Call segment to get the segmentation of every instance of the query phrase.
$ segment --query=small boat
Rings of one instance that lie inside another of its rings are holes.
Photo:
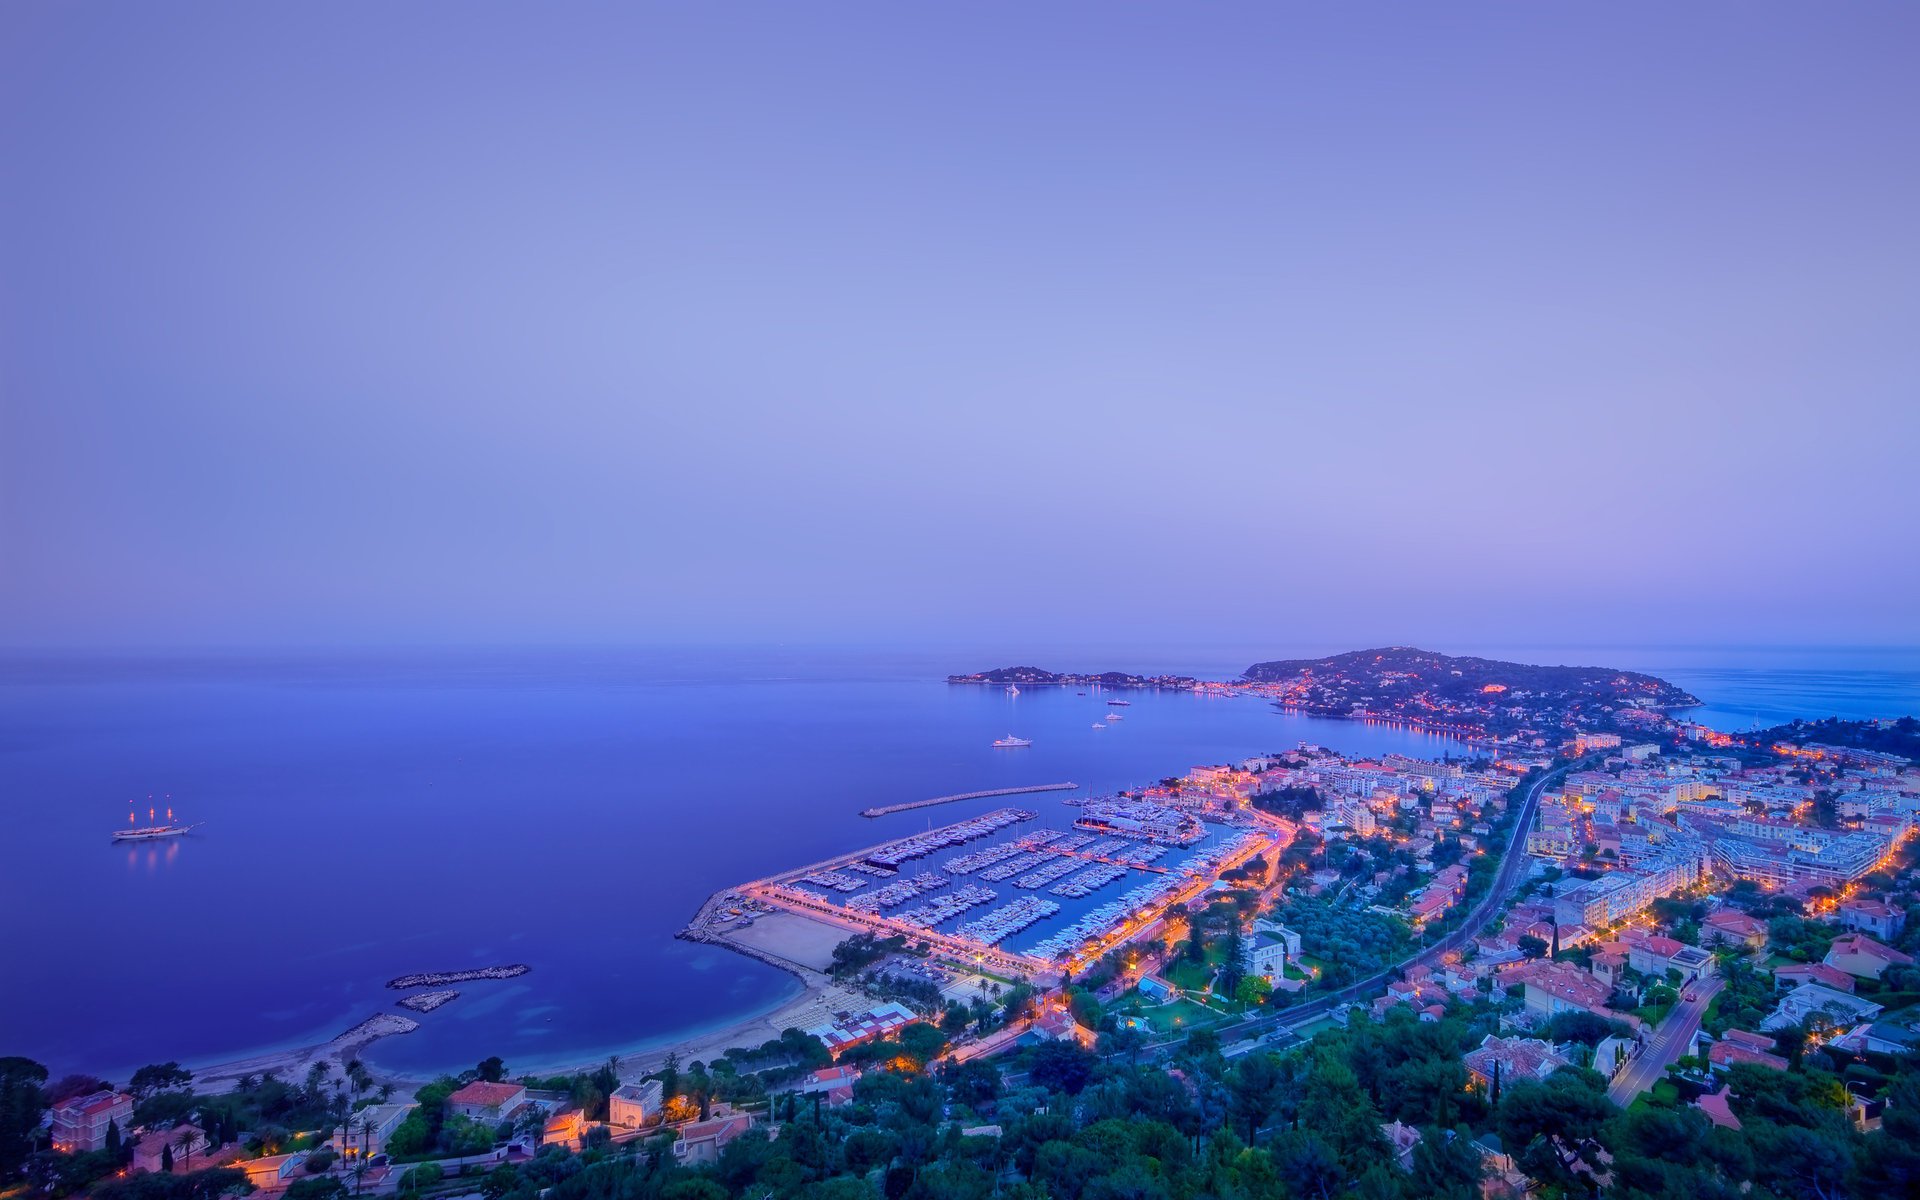
[[[1114,699],[1109,701],[1109,706],[1131,706],[1131,702],[1123,699]]]
[[[1124,719],[1124,714],[1110,712],[1106,714],[1105,719],[1110,722]]]
[[[1020,690],[1016,684],[1010,684],[1006,690],[1007,694],[1014,696],[1020,695]]]
[[[1099,722],[1092,723],[1092,729],[1103,729],[1107,727],[1105,723]]]
[[[1032,745],[1032,739],[1020,738],[1011,734],[1004,738],[997,739],[991,744],[996,748],[1017,748],[1028,747]]]

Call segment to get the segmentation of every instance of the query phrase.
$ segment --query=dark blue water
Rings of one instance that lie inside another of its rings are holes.
[[[1437,755],[1447,742],[1383,727],[1283,716],[1256,701],[1137,693],[1123,723],[1093,731],[1105,705],[1067,689],[998,690],[938,683],[947,671],[995,664],[1000,656],[705,651],[597,654],[5,659],[0,665],[0,930],[8,986],[0,988],[0,1053],[27,1053],[55,1069],[117,1074],[151,1060],[212,1061],[328,1038],[392,1004],[384,980],[406,972],[525,961],[534,972],[515,981],[462,985],[462,998],[371,1052],[376,1064],[419,1070],[463,1065],[497,1052],[518,1068],[581,1060],[731,1021],[778,1004],[798,986],[773,968],[672,937],[712,890],[1007,802],[976,802],[871,821],[856,815],[865,806],[970,790],[1068,779],[1105,791],[1307,739],[1353,752]],[[106,840],[150,794],[202,826],[187,840],[128,848]],[[1672,677],[1738,715],[1755,699],[1755,686],[1702,672]],[[1124,665],[1229,677],[1246,662],[1128,660]],[[1009,732],[1035,739],[1030,750],[992,750],[990,741]],[[1059,801],[1043,794],[1021,802],[1046,811]]]

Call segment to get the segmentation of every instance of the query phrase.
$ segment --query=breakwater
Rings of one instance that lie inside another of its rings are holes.
[[[1075,790],[1081,786],[1073,782],[1053,783],[994,789],[947,795],[927,799],[865,809],[859,814],[868,818],[876,818],[894,813],[970,800],[1041,792]]]
[[[422,973],[405,975],[389,980],[386,986],[393,989],[401,989],[417,987],[436,987],[479,980],[492,980],[512,978],[528,973],[532,968],[524,963],[437,973]]]

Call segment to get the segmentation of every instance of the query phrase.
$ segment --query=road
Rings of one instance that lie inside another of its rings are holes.
[[[1625,1108],[1641,1093],[1651,1088],[1663,1075],[1667,1067],[1686,1053],[1712,999],[1722,988],[1724,981],[1717,977],[1691,984],[1688,990],[1696,997],[1691,1001],[1683,999],[1673,1008],[1638,1054],[1624,1066],[1609,1088],[1608,1096],[1616,1105]]]
[[[1250,1018],[1215,1028],[1227,1046],[1275,1026],[1296,1027],[1318,1018],[1333,1008],[1381,990],[1411,966],[1436,964],[1443,956],[1457,950],[1479,935],[1503,909],[1530,864],[1524,849],[1526,836],[1534,821],[1541,796],[1550,784],[1589,761],[1581,758],[1539,775],[1526,789],[1496,879],[1458,928],[1439,941],[1367,978],[1303,1005],[1287,1008],[1276,1014]]]

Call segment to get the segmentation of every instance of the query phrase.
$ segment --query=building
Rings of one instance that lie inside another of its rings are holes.
[[[838,1014],[834,1021],[803,1031],[817,1038],[831,1051],[837,1054],[844,1049],[891,1033],[919,1019],[901,1003],[889,1001],[860,1014]]]
[[[1772,972],[1776,990],[1799,986],[1803,983],[1817,983],[1841,991],[1851,993],[1856,990],[1856,983],[1853,977],[1841,970],[1823,963],[1809,963],[1784,965],[1776,968]]]
[[[351,1114],[346,1125],[335,1127],[329,1145],[343,1159],[369,1158],[386,1152],[386,1144],[393,1132],[418,1105],[410,1102],[366,1106]]]
[[[54,1107],[51,1114],[51,1132],[53,1148],[63,1153],[83,1153],[102,1149],[106,1146],[109,1127],[115,1127],[123,1138],[129,1136],[133,1110],[132,1096],[110,1090],[102,1090],[87,1095],[71,1098]]]
[[[1857,933],[1835,939],[1822,962],[1857,978],[1869,978],[1878,980],[1888,967],[1913,965],[1914,958]]]
[[[1285,968],[1289,960],[1298,958],[1301,952],[1301,938],[1299,934],[1274,921],[1262,919],[1254,922],[1250,936],[1242,942],[1243,967],[1248,974],[1261,976],[1271,981],[1285,976]]]
[[[1542,959],[1528,961],[1508,967],[1499,973],[1497,980],[1501,988],[1522,985],[1526,1007],[1537,1014],[1550,1017],[1564,1012],[1585,1011],[1638,1028],[1640,1021],[1630,1015],[1617,1012],[1606,1006],[1612,990],[1606,982],[1568,963]]]
[[[1469,1085],[1490,1090],[1497,1068],[1503,1086],[1521,1078],[1544,1080],[1562,1067],[1573,1065],[1556,1052],[1551,1044],[1541,1039],[1523,1038],[1506,1038],[1488,1034],[1477,1048],[1467,1053],[1463,1059],[1470,1076]]]
[[[617,1130],[636,1130],[659,1120],[664,1106],[663,1085],[657,1078],[637,1083],[625,1084],[616,1089],[609,1098],[608,1124]]]
[[[1882,1013],[1883,1007],[1850,994],[1811,982],[1799,986],[1785,996],[1775,1010],[1762,1024],[1762,1030],[1772,1030],[1809,1021],[1829,1026],[1854,1024],[1875,1019]]]
[[[672,1150],[677,1162],[685,1167],[710,1163],[716,1160],[726,1145],[753,1127],[755,1119],[749,1114],[729,1111],[706,1120],[679,1126]]]
[[[454,1092],[446,1099],[449,1115],[460,1115],[485,1124],[498,1124],[513,1117],[527,1102],[527,1089],[522,1085],[502,1082],[473,1081]]]
[[[258,1190],[271,1192],[282,1191],[304,1175],[304,1164],[310,1152],[304,1151],[241,1160],[235,1164],[245,1171],[248,1182]]]
[[[1087,1049],[1092,1049],[1096,1039],[1094,1032],[1079,1024],[1069,1011],[1050,1008],[1034,1020],[1031,1027],[1035,1036],[1054,1041],[1073,1041]]]
[[[1773,1052],[1777,1047],[1774,1038],[1742,1030],[1730,1029],[1708,1050],[1708,1060],[1713,1069],[1723,1071],[1737,1064],[1746,1063],[1783,1071],[1789,1068],[1788,1060]]]
[[[1634,970],[1654,978],[1666,978],[1669,972],[1677,972],[1683,982],[1693,980],[1711,972],[1715,961],[1709,952],[1664,936],[1640,934],[1636,929],[1623,937],[1629,947],[1628,965]]]
[[[1907,915],[1905,911],[1876,900],[1856,900],[1841,904],[1837,911],[1837,919],[1842,926],[1884,940],[1895,938],[1904,930]]]
[[[183,1124],[169,1129],[147,1131],[133,1142],[131,1167],[136,1170],[159,1173],[169,1165],[182,1169],[189,1169],[194,1158],[205,1154],[211,1144],[204,1131],[190,1124]]]
[[[1751,950],[1765,949],[1769,935],[1767,926],[1759,920],[1733,909],[1723,908],[1710,915],[1702,924],[1702,937],[1710,944],[1744,945]]]

